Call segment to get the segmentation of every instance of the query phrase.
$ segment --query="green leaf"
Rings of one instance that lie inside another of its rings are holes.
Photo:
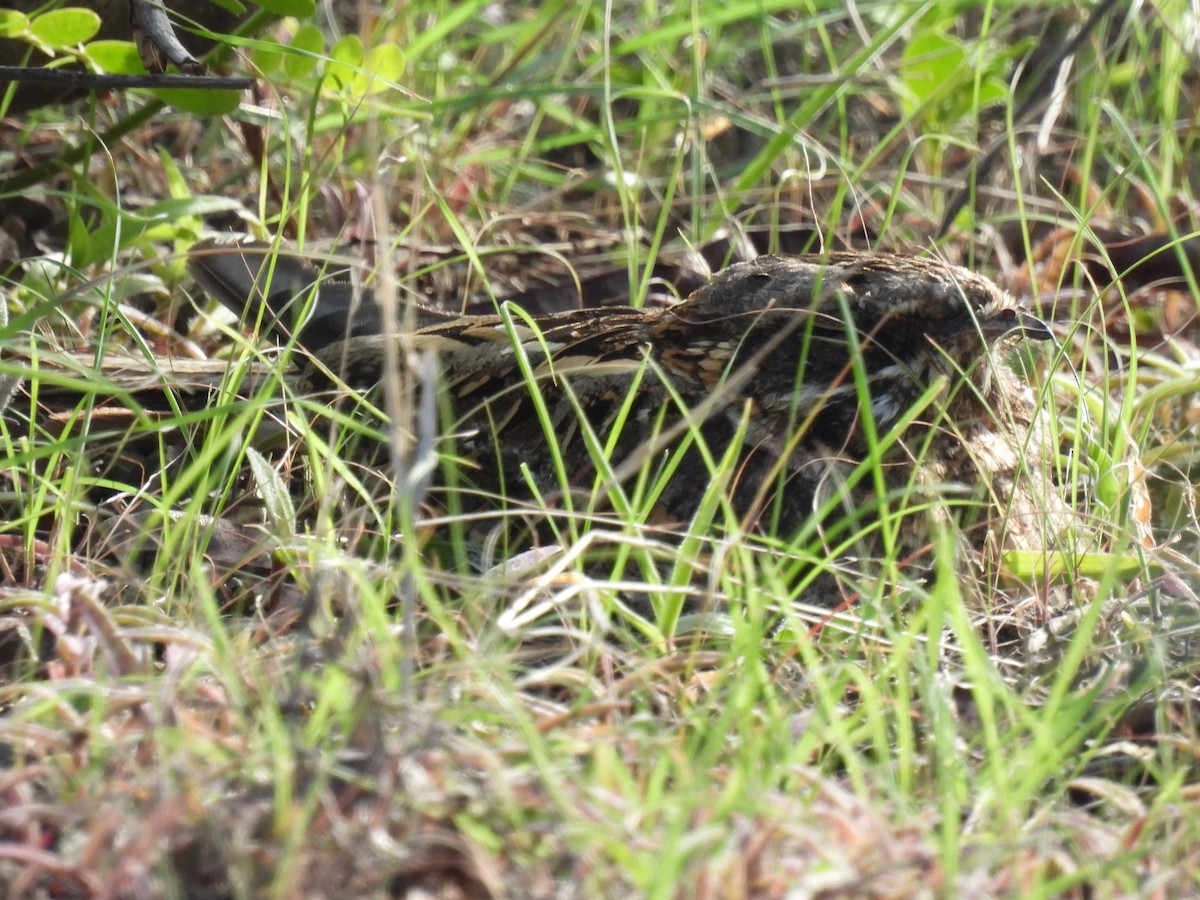
[[[212,4],[233,14],[241,17],[246,11],[246,6],[237,0],[209,0]],[[260,2],[260,6],[265,5]]]
[[[300,27],[289,43],[292,52],[284,56],[283,67],[287,75],[294,79],[302,78],[312,72],[325,50],[325,40],[321,31],[311,24]]]
[[[198,115],[211,116],[225,115],[237,109],[241,99],[241,92],[234,90],[226,90],[178,88],[154,89],[147,92],[152,95],[182,111]]]
[[[297,529],[296,514],[287,486],[276,470],[262,454],[248,446],[246,450],[246,457],[269,519],[278,534],[294,535]]]
[[[989,77],[981,83],[979,93],[979,108],[1004,103],[1009,99],[1009,90],[1007,84],[995,77]]]
[[[99,30],[101,23],[99,15],[88,9],[72,7],[51,11],[36,17],[30,25],[30,33],[37,39],[52,47],[59,48],[68,48],[84,43],[93,37]]]
[[[68,256],[73,266],[82,268],[103,257],[111,255],[111,246],[112,236],[110,227],[107,235],[101,234],[105,229],[97,229],[95,235],[84,221],[78,210],[70,210],[67,216],[67,240]],[[107,237],[108,245],[100,254],[94,254],[93,247],[104,243]]]
[[[933,32],[926,32],[914,36],[905,49],[901,59],[900,72],[903,83],[909,94],[913,109],[918,108],[947,86],[960,78],[959,70],[965,64],[966,52],[960,41],[946,35]]]
[[[371,48],[365,61],[363,69],[354,79],[354,93],[362,95],[392,90],[404,70],[405,64],[404,54],[396,44],[386,43]]]
[[[315,0],[256,0],[256,4],[267,11],[283,17],[292,17],[298,19],[304,19],[312,17],[316,11]]]
[[[127,216],[127,221],[141,226],[175,222],[187,216],[200,217],[236,210],[241,208],[238,202],[229,198],[212,195],[197,195],[169,199],[153,204],[134,215]]]
[[[1002,554],[1002,564],[1007,571],[1026,581],[1032,581],[1047,577],[1052,577],[1067,572],[1090,578],[1102,578],[1107,573],[1114,573],[1118,576],[1127,578],[1146,570],[1146,566],[1159,568],[1154,561],[1144,562],[1134,554],[1087,553],[1078,555],[1057,552],[1025,551],[1007,551]]]
[[[29,19],[19,11],[7,9],[0,9],[0,37],[16,38],[25,34],[29,28]]]
[[[111,74],[146,74],[147,71],[135,45],[131,41],[99,40],[87,44],[84,48],[84,58],[103,72]]]
[[[252,48],[250,54],[252,63],[264,75],[270,75],[281,71],[285,50],[275,39],[264,38],[256,43]]]
[[[174,199],[191,199],[192,195],[187,183],[174,158],[165,148],[161,147],[158,150],[158,155],[162,169],[168,188],[169,195]]]
[[[356,35],[346,35],[331,48],[325,71],[327,76],[332,83],[340,87],[345,87],[351,84],[358,73],[364,59],[364,49],[360,38]]]

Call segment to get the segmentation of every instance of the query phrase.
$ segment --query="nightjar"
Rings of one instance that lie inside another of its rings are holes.
[[[473,485],[465,503],[513,504],[583,494],[573,508],[594,510],[616,500],[643,521],[668,529],[684,529],[712,490],[726,497],[739,526],[784,537],[805,534],[828,555],[875,556],[890,542],[903,560],[927,553],[933,521],[954,526],[972,550],[1043,549],[1066,509],[1048,475],[1048,448],[1033,395],[1003,360],[1021,340],[1051,340],[1048,327],[983,276],[936,260],[883,254],[835,253],[819,256],[768,256],[729,266],[677,305],[654,309],[577,309],[524,321],[519,315],[458,317],[421,309],[405,346],[435,352],[449,421],[442,422],[463,481]],[[356,390],[370,390],[383,378],[385,341],[371,296],[334,277],[323,284],[314,267],[293,256],[271,257],[263,247],[219,248],[206,242],[192,255],[192,271],[208,291],[241,314],[246,306],[269,305],[278,332],[294,331],[316,360],[296,382],[303,391],[332,390],[337,379]],[[292,307],[305,307],[308,318],[297,323]]]

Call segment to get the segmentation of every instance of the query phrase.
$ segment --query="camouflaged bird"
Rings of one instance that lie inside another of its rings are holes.
[[[406,346],[434,352],[453,421],[442,423],[463,466],[462,477],[500,505],[532,499],[528,476],[543,500],[563,493],[656,492],[651,503],[630,504],[662,527],[685,529],[711,488],[723,491],[743,526],[785,536],[818,535],[829,553],[881,554],[884,511],[901,523],[895,539],[903,556],[920,556],[929,545],[931,521],[956,525],[973,549],[1039,549],[1063,504],[1045,475],[1047,451],[1034,398],[1002,359],[1020,340],[1051,340],[1049,328],[980,274],[934,260],[881,254],[834,253],[822,256],[769,256],[731,265],[680,303],[664,309],[582,309],[537,317],[530,328],[517,316],[452,317],[422,309]],[[335,273],[323,281],[314,265],[294,256],[273,257],[264,247],[219,248],[205,243],[191,258],[198,282],[236,311],[267,305],[277,333],[294,332],[316,359],[295,382],[306,393],[333,388],[332,374],[355,390],[370,390],[384,377],[386,341],[372,298]]]

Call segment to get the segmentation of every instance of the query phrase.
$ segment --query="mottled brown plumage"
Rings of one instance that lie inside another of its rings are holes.
[[[530,497],[525,471],[544,498],[563,490],[633,489],[639,472],[677,463],[653,505],[657,522],[685,528],[714,476],[712,463],[736,448],[725,489],[742,524],[787,536],[807,528],[825,535],[830,552],[880,553],[881,510],[903,511],[897,538],[902,554],[919,555],[928,542],[930,521],[956,522],[975,548],[1041,547],[1063,505],[1045,478],[1046,448],[1033,398],[1002,360],[1020,339],[1048,339],[1048,328],[983,276],[934,260],[878,254],[837,253],[826,256],[765,257],[731,266],[672,308],[578,310],[539,317],[531,330],[517,316],[453,319],[425,310],[405,346],[435,352],[454,418],[444,429],[468,464],[462,475],[485,492],[514,501]],[[376,318],[359,312],[350,340],[327,342],[356,292],[337,285],[321,288],[314,306],[320,327],[300,326],[319,362],[298,378],[301,391],[332,388],[331,372],[355,389],[370,389],[385,376],[385,343]],[[295,290],[255,292],[251,283],[232,276],[261,270],[260,250],[214,274],[208,262],[221,257],[207,248],[192,263],[201,281],[236,309],[253,293],[281,314]],[[288,286],[314,280],[290,270],[275,277]],[[535,377],[538,402],[518,363],[522,353]],[[608,452],[600,462],[584,437],[587,429]],[[554,454],[561,454],[569,483],[561,485]],[[548,412],[549,433],[536,414],[539,402]],[[873,456],[880,465],[859,466]]]

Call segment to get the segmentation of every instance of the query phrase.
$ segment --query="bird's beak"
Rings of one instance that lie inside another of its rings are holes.
[[[978,323],[984,337],[992,339],[1013,335],[1029,340],[1053,340],[1054,336],[1048,324],[1033,314],[1022,310],[1007,309]]]
[[[1054,340],[1054,334],[1047,323],[1031,313],[1021,311],[1017,315],[1018,329],[1024,338],[1032,340]]]

